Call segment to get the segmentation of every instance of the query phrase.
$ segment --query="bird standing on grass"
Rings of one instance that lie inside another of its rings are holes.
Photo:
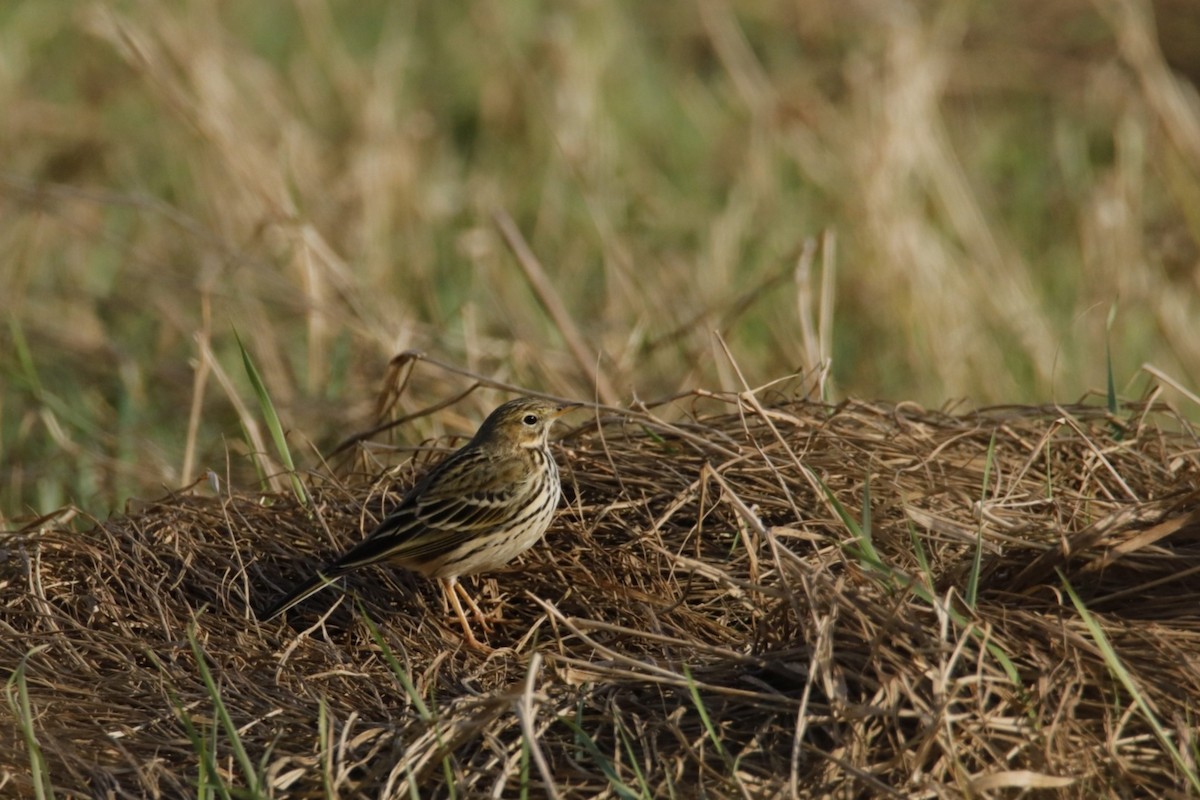
[[[561,495],[558,469],[548,445],[548,434],[555,420],[577,404],[561,404],[534,398],[521,398],[504,403],[494,410],[467,444],[434,467],[410,491],[369,536],[260,614],[262,621],[270,620],[323,588],[335,578],[361,566],[389,562],[440,580],[463,628],[466,644],[477,649],[488,649],[474,637],[458,598],[460,593],[480,621],[483,615],[456,578],[499,567],[533,545],[548,528]]]

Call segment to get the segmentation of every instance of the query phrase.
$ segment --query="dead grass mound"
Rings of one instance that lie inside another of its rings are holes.
[[[474,582],[482,607],[494,615],[490,657],[464,649],[432,583],[396,571],[368,569],[344,582],[355,601],[330,589],[273,623],[259,626],[252,612],[336,550],[353,543],[438,449],[426,449],[391,476],[311,477],[311,509],[284,495],[174,496],[81,533],[44,522],[0,539],[0,651],[13,723],[0,726],[0,794],[32,795],[43,777],[61,794],[133,797],[197,795],[197,785],[270,796],[407,796],[413,785],[424,795],[532,796],[1011,796],[1037,786],[1067,798],[1191,792],[1200,690],[1200,473],[1196,433],[1164,407],[1123,408],[1119,419],[1095,407],[999,408],[959,415],[856,402],[833,407],[765,395],[684,397],[668,409],[600,415],[566,434],[557,449],[568,497],[548,538],[508,569]],[[1132,676],[1129,688],[1114,677],[1104,641]]]

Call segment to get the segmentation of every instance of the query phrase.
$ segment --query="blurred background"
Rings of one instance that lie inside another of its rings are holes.
[[[133,497],[154,497],[213,472],[255,485],[244,428],[259,416],[234,333],[256,363],[302,466],[346,436],[370,426],[391,357],[410,348],[496,379],[562,395],[627,403],[694,389],[735,390],[802,373],[787,390],[829,399],[876,398],[963,410],[984,404],[1070,402],[1106,385],[1108,348],[1118,393],[1141,398],[1158,375],[1169,377],[1164,397],[1195,417],[1200,281],[1200,9],[1193,0],[973,0],[565,2],[297,0],[277,3],[11,0],[0,5],[0,300],[0,523],[72,503],[101,517]],[[501,395],[489,391],[397,432],[397,441],[469,431]],[[417,363],[395,414],[445,399],[470,385],[470,379]]]

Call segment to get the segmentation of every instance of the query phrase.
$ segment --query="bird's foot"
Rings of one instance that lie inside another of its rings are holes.
[[[493,618],[484,613],[472,597],[460,583],[454,582],[452,591],[457,592],[465,602],[480,627],[488,634],[492,631],[492,622],[501,620],[498,612]]]
[[[495,649],[485,642],[478,640],[469,628],[465,628],[462,641],[468,648],[485,655],[489,655],[495,652]]]

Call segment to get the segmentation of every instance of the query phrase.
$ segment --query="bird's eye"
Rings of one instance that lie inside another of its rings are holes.
[[[533,414],[528,414],[523,417],[523,422],[528,426],[532,426],[536,425],[539,419],[537,415]]]

